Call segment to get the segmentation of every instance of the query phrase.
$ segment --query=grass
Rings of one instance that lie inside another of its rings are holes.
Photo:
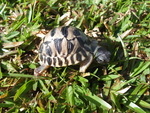
[[[150,2],[147,0],[84,0],[72,1],[58,0],[10,0],[12,1],[4,0],[0,0],[0,78],[0,112],[15,113],[21,112],[26,113],[109,113],[149,113],[150,109],[150,12]],[[37,50],[40,40],[39,36],[48,32],[48,30],[62,25],[70,25],[79,28],[86,33],[89,37],[94,38],[106,47],[111,53],[111,59],[108,65],[98,65],[92,64],[87,71],[90,72],[90,76],[83,77],[78,71],[78,66],[73,66],[58,68],[51,68],[36,79],[33,75],[34,69],[39,66],[37,56]]]

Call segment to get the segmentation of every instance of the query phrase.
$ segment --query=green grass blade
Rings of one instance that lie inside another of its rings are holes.
[[[19,28],[20,28],[21,24],[22,26],[23,24],[26,20],[26,17],[25,17],[21,20],[17,20],[20,22],[16,22],[12,24],[12,29],[10,30],[15,31]]]
[[[74,93],[73,95],[74,91],[72,90],[75,90],[71,87],[73,86],[68,86],[66,95],[68,103],[72,106],[74,105]]]
[[[129,76],[132,77],[137,76],[139,74],[147,68],[150,67],[150,61],[146,61],[148,62],[143,63],[145,62],[141,62],[138,67],[134,69],[134,72]]]
[[[32,86],[34,81],[33,80],[29,80],[29,81],[25,83],[19,88],[14,96],[14,101],[19,98],[22,93],[26,90],[30,90],[32,87],[30,86]]]
[[[39,79],[39,82],[43,90],[44,95],[45,94],[49,93],[49,91],[42,80]]]
[[[76,90],[79,94],[80,95],[84,97],[82,98],[84,98],[96,105],[97,107],[101,108],[101,107],[105,109],[106,110],[107,109],[108,110],[112,109],[112,106],[108,103],[99,97],[94,94],[93,94],[89,91],[82,88],[78,86],[76,86],[77,89]]]
[[[95,95],[93,95],[89,93],[85,95],[85,98],[96,105],[96,106],[101,108],[101,106],[105,109],[109,110],[112,109],[112,106],[108,103],[99,97]]]
[[[121,76],[119,75],[107,75],[99,77],[104,81],[107,81],[119,78]]]
[[[128,106],[130,108],[134,111],[138,113],[146,113],[144,110],[134,103],[132,102],[130,102]]]
[[[146,108],[150,109],[150,103],[147,102],[143,100],[139,100],[138,104],[139,102],[139,106],[140,105],[145,108]]]

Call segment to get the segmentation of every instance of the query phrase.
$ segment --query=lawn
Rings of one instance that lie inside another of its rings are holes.
[[[150,113],[150,0],[72,0],[68,1],[64,0],[0,0],[0,113]],[[38,48],[42,37],[50,30],[56,27],[62,26],[63,25],[68,25],[76,27],[80,29],[90,38],[98,41],[100,45],[101,45],[111,52],[110,63],[101,65],[93,62],[87,70],[87,73],[79,73],[79,66],[75,65],[71,66],[58,68],[54,67],[50,67],[47,71],[43,72],[41,76],[35,77],[33,73],[35,68],[39,66],[38,59]]]

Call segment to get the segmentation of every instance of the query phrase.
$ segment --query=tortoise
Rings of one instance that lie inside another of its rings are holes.
[[[102,63],[108,63],[110,59],[110,52],[105,49],[104,47],[100,46],[99,46],[97,41],[89,38],[80,30],[77,28],[70,26],[62,26],[53,29],[48,33],[45,36],[42,40],[39,46],[39,62],[41,66],[40,66],[34,70],[34,75],[37,76],[39,75],[45,70],[49,67],[62,67],[72,65],[79,64],[80,66],[79,72],[83,72],[83,74],[95,58],[97,62],[101,64]]]

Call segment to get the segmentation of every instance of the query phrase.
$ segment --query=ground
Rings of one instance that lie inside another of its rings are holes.
[[[104,113],[131,113],[135,112],[140,113],[148,113],[150,110],[150,36],[150,4],[149,0],[136,0],[132,1],[128,0],[124,1],[120,0],[80,0],[76,1],[72,0],[68,1],[62,0],[11,0],[12,1],[2,0],[0,2],[0,112],[5,113],[19,112],[44,113]],[[88,37],[96,39],[99,43],[101,45],[105,46],[111,53],[110,61],[108,64],[100,65],[93,62],[86,72],[88,73],[78,73],[78,66],[73,66],[57,68],[51,67],[40,76],[38,77],[33,76],[34,69],[39,66],[38,59],[38,46],[42,37],[51,29],[63,25],[70,25],[81,29]]]

